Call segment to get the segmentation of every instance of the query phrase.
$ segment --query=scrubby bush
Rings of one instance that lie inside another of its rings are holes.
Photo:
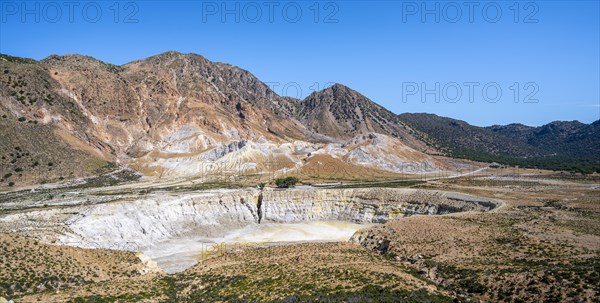
[[[279,178],[275,179],[275,183],[278,188],[287,188],[292,187],[297,183],[299,182],[299,179],[295,177],[286,177],[284,178]]]

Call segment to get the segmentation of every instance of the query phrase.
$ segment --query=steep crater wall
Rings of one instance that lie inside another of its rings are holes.
[[[488,211],[498,206],[500,202],[484,198],[450,192],[410,189],[299,189],[277,190],[220,190],[197,193],[174,194],[168,193],[154,193],[132,201],[121,201],[101,204],[31,211],[6,215],[0,218],[0,223],[5,226],[13,223],[13,232],[34,233],[40,238],[56,239],[59,243],[76,246],[136,250],[154,245],[178,237],[212,238],[222,236],[232,230],[254,224],[269,223],[295,223],[328,220],[346,221],[356,223],[383,223],[396,218],[417,214],[436,215],[465,211]]]

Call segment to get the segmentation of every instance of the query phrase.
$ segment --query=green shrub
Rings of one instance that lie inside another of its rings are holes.
[[[299,182],[299,179],[295,177],[286,177],[284,178],[279,178],[275,179],[275,183],[278,188],[287,188],[292,187],[297,183]]]
[[[15,183],[13,182],[9,182],[8,186],[9,185],[11,187],[15,185]]]
[[[21,122],[25,122],[26,120],[26,118],[25,117],[22,117],[18,118],[18,121]]]

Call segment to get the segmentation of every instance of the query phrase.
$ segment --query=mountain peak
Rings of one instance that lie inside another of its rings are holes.
[[[62,62],[70,62],[91,63],[106,63],[102,61],[93,57],[79,54],[67,54],[61,55],[53,54],[41,60],[41,62],[49,63]]]
[[[314,92],[303,101],[304,105],[310,108],[315,108],[323,104],[330,104],[335,103],[340,106],[358,106],[369,107],[377,104],[358,92],[340,83],[335,83],[335,84],[319,91]]]
[[[10,62],[19,63],[35,63],[38,61],[37,60],[29,58],[19,57],[13,56],[6,54],[0,53],[0,61]]]
[[[123,66],[114,65],[92,57],[79,54],[72,54],[58,55],[54,54],[47,57],[40,61],[43,64],[47,66],[60,67],[69,70],[86,70],[92,72],[102,70],[106,72],[114,73],[118,73],[123,71]]]
[[[163,55],[182,55],[184,54],[180,52],[175,50],[171,50],[158,54],[158,56]]]
[[[336,83],[319,91],[314,92],[320,94],[335,93],[333,94],[356,94],[361,96],[367,99],[366,97],[356,91],[345,85],[340,83]]]
[[[338,90],[352,90],[352,89],[345,85],[340,83],[336,83],[331,86],[325,89]]]
[[[337,83],[327,88],[313,93],[303,100],[298,113],[299,119],[318,133],[334,138],[349,139],[357,135],[372,132],[384,134],[395,137],[407,139],[409,142],[412,137],[405,125],[401,123],[396,115],[358,92],[340,83]]]
[[[189,53],[185,54],[174,50],[164,52],[145,58],[133,61],[124,65],[132,65],[138,63],[148,63],[153,65],[158,64],[169,62],[178,59],[190,60],[195,59],[199,59],[202,61],[210,62],[205,57],[199,54],[193,53]]]

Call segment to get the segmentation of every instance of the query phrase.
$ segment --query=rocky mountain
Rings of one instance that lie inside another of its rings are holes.
[[[156,150],[179,153],[192,153],[205,150],[220,142],[230,139],[256,139],[263,136],[271,140],[286,139],[302,139],[307,131],[305,126],[290,118],[290,102],[274,93],[265,85],[248,72],[233,66],[211,62],[201,56],[193,54],[186,55],[174,52],[169,52],[121,66],[112,66],[89,57],[76,55],[52,56],[40,62],[51,75],[78,105],[80,109],[94,125],[93,133],[116,150],[117,155],[123,153],[135,157]]]
[[[398,116],[352,89],[340,84],[315,92],[303,100],[280,96],[248,71],[225,63],[213,62],[199,55],[171,51],[119,66],[81,55],[50,56],[39,61],[0,54],[0,133],[3,139],[0,143],[0,186],[33,184],[94,175],[120,166],[131,168],[147,176],[170,177],[190,177],[207,174],[207,164],[211,174],[235,173],[240,169],[249,174],[287,174],[308,169],[311,176],[319,177],[324,166],[335,172],[330,178],[371,178],[402,173],[434,172],[447,168],[447,161],[435,155],[449,155],[460,158],[563,169],[598,167],[598,123],[588,125],[576,122],[556,122],[537,128],[515,125],[480,128],[461,121],[425,114],[405,114]]]
[[[405,113],[398,116],[401,120],[426,134],[423,139],[428,141],[429,145],[434,145],[437,149],[448,153],[463,156],[467,156],[468,151],[475,151],[483,153],[496,154],[508,154],[516,156],[523,156],[531,155],[534,151],[534,149],[521,142],[516,141],[494,132],[492,130],[471,125],[464,121],[438,116],[434,114],[415,114]]]
[[[2,145],[1,153],[9,163],[6,169],[11,172],[16,169],[14,160],[22,155],[11,151],[36,137],[18,130],[22,120],[32,127],[44,128],[49,141],[38,148],[40,155],[33,156],[27,161],[35,163],[39,157],[44,162],[65,163],[64,170],[79,170],[78,174],[69,171],[68,176],[82,176],[94,174],[100,169],[115,162],[149,175],[168,176],[195,175],[204,172],[206,162],[217,163],[228,169],[241,165],[258,169],[259,163],[275,162],[276,170],[298,168],[311,164],[311,153],[324,148],[343,149],[339,157],[353,151],[348,146],[364,152],[364,147],[346,143],[366,133],[379,133],[394,145],[401,145],[412,151],[394,159],[395,164],[380,161],[372,166],[377,173],[380,169],[397,172],[401,162],[440,163],[422,152],[426,146],[412,135],[413,131],[401,123],[394,114],[347,87],[337,85],[302,100],[279,96],[249,72],[228,64],[210,61],[199,55],[168,52],[120,66],[109,64],[87,56],[78,55],[50,56],[40,61],[2,55],[0,59],[0,86],[2,97],[0,111],[6,121],[3,131],[14,135],[15,139]],[[68,165],[76,150],[95,164],[83,171],[75,165]],[[329,161],[345,161],[353,165],[369,166],[369,163],[334,157]],[[376,158],[374,149],[369,149],[363,158]],[[20,175],[35,174],[30,170],[19,167]],[[21,175],[18,180],[6,178],[2,182],[24,182]],[[33,154],[33,146],[23,153]],[[318,119],[328,114],[330,119]],[[56,153],[44,152],[52,148]]]
[[[0,186],[15,184],[43,183],[68,178],[88,176],[112,169],[110,153],[111,147],[89,133],[82,131],[89,125],[89,121],[72,100],[64,95],[59,83],[53,79],[43,65],[33,60],[1,55],[0,60],[0,128],[0,154],[1,158],[0,169]]]
[[[600,120],[590,124],[585,124],[578,121],[555,121],[539,127],[532,127],[519,124],[512,124],[504,126],[495,125],[487,128],[498,134],[508,137],[515,141],[526,143],[545,152],[546,155],[550,154],[559,154],[571,157],[592,158],[595,156],[600,158]]]
[[[296,114],[301,122],[316,132],[334,138],[349,139],[363,133],[372,132],[383,134],[397,138],[413,146],[424,148],[423,144],[413,136],[413,130],[407,126],[393,113],[354,90],[340,84],[336,84],[323,90],[314,92],[305,99],[301,101]]]
[[[487,127],[477,127],[462,121],[430,114],[406,114],[398,115],[402,121],[424,134],[423,140],[452,156],[483,161],[494,161],[502,163],[533,167],[540,167],[561,170],[573,170],[585,172],[600,171],[600,120],[590,124],[586,124],[576,121],[557,121],[538,127],[532,127],[519,124],[512,124],[504,126],[498,125]]]

